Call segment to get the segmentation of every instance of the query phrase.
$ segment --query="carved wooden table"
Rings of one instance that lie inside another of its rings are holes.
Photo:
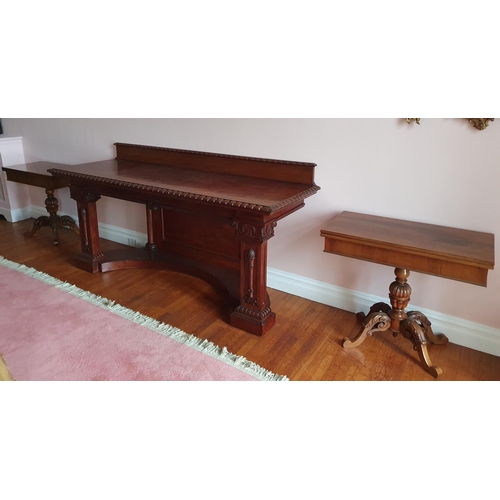
[[[427,347],[429,341],[434,344],[444,344],[449,340],[442,334],[435,334],[432,330],[430,321],[422,313],[415,311],[406,312],[405,310],[410,300],[411,288],[407,281],[411,270],[486,287],[488,270],[494,268],[494,234],[485,233],[342,211],[325,229],[321,230],[321,234],[325,239],[324,251],[327,252],[395,267],[396,280],[389,287],[390,304],[378,303],[372,306],[368,315],[357,314],[363,325],[359,333],[353,340],[345,338],[342,345],[346,348],[357,347],[369,336],[376,332],[392,331],[395,336],[399,333],[412,342],[414,349],[418,352],[422,367],[436,379],[443,371],[431,363]]]
[[[119,269],[151,267],[177,270],[203,279],[227,292],[232,310],[230,321],[232,325],[257,335],[264,335],[275,323],[275,314],[271,309],[266,287],[267,269],[267,244],[273,233],[278,221],[304,206],[304,199],[316,193],[320,188],[313,183],[315,164],[234,156],[118,143],[116,147],[116,159],[69,167],[49,169],[53,175],[69,184],[71,197],[77,201],[82,251],[76,256],[76,266],[90,272],[105,272]],[[105,252],[100,249],[96,203],[102,195],[135,202],[145,205],[148,241],[145,248]]]
[[[69,228],[79,234],[79,230],[75,222],[70,216],[60,216],[57,214],[59,206],[58,201],[54,194],[55,190],[68,186],[68,181],[63,178],[56,178],[48,173],[48,168],[65,168],[67,165],[41,161],[27,164],[1,168],[6,172],[7,180],[23,184],[44,188],[47,196],[45,204],[49,216],[42,216],[36,219],[30,232],[25,233],[25,236],[32,236],[42,227],[51,227],[53,232],[53,244],[57,246],[59,242],[58,231],[59,227],[64,227]]]

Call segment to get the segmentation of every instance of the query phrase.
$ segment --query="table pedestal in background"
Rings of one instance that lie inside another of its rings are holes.
[[[33,236],[37,231],[43,227],[48,227],[52,228],[54,245],[58,245],[59,241],[58,232],[59,227],[65,227],[79,233],[78,227],[73,219],[68,216],[59,216],[57,213],[59,208],[58,201],[54,194],[57,189],[67,187],[68,183],[66,179],[56,178],[46,171],[50,168],[61,168],[65,166],[60,164],[49,162],[35,162],[24,165],[20,165],[9,167],[3,167],[8,181],[44,188],[47,196],[45,203],[46,208],[49,215],[40,217],[35,220],[32,230],[25,233],[25,236]]]

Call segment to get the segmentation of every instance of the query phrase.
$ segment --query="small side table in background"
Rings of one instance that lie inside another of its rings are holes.
[[[58,201],[54,194],[55,190],[68,186],[67,180],[63,178],[53,176],[46,171],[50,168],[63,168],[67,165],[41,161],[27,164],[1,168],[6,172],[7,180],[27,185],[44,188],[47,196],[45,203],[46,208],[49,215],[40,217],[35,220],[32,230],[25,233],[25,236],[32,236],[42,227],[51,227],[53,232],[53,241],[54,245],[58,245],[58,227],[65,227],[70,229],[79,234],[79,230],[74,220],[69,216],[59,216],[57,213],[59,208]]]

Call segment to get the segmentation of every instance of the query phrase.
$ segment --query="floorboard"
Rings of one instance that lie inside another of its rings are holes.
[[[342,338],[355,335],[359,326],[354,314],[279,291],[268,289],[272,307],[277,316],[276,324],[265,337],[257,337],[230,326],[227,322],[230,313],[224,300],[211,286],[201,280],[174,272],[136,269],[93,274],[74,268],[73,260],[80,247],[78,236],[70,230],[60,229],[59,246],[53,246],[51,231],[44,227],[32,237],[24,238],[23,233],[32,228],[33,219],[14,223],[0,220],[0,255],[10,260],[32,267],[159,320],[168,323],[196,336],[209,340],[274,372],[285,375],[291,380],[310,381],[435,381],[420,366],[418,356],[409,342],[400,335],[395,338],[389,333],[378,333],[369,338],[358,348],[347,350],[342,349]],[[431,358],[444,372],[438,381],[500,380],[500,358],[461,346],[451,344],[442,346],[429,346]],[[101,240],[103,250],[123,247],[117,243]]]

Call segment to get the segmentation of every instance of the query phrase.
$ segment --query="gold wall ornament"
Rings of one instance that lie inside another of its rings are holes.
[[[406,118],[407,123],[411,124],[414,120],[419,126],[420,122],[420,118]]]
[[[494,121],[494,118],[468,118],[469,121],[476,129],[480,130],[484,130],[489,125],[488,121]]]

